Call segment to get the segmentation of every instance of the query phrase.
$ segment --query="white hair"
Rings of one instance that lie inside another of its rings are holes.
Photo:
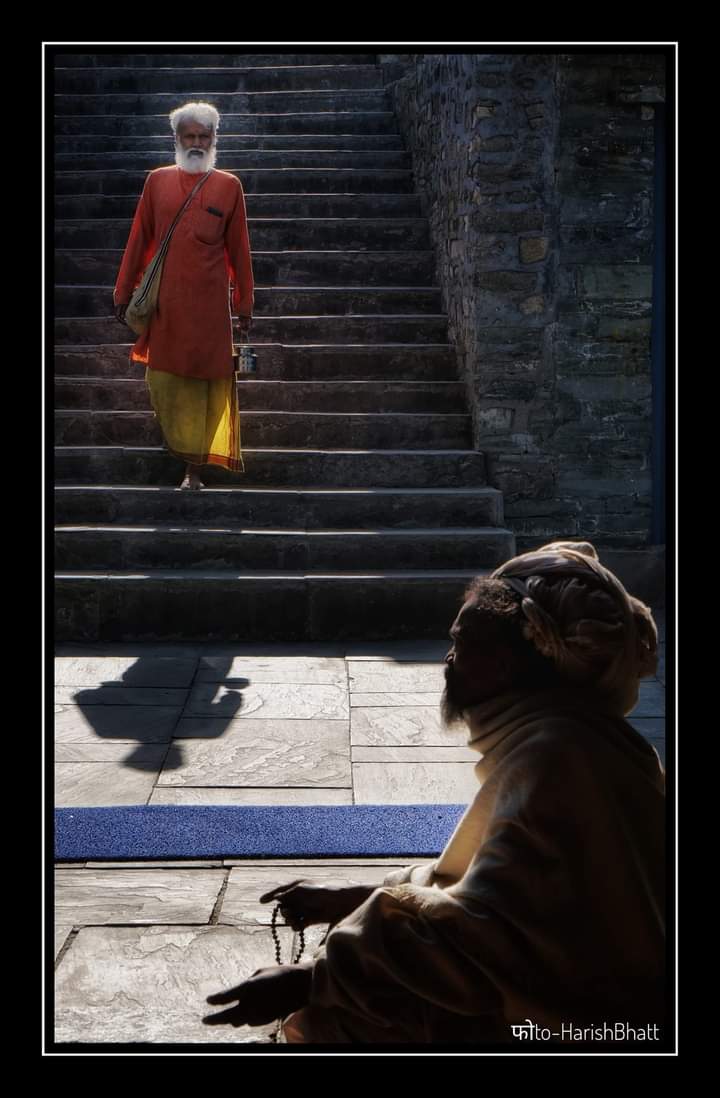
[[[181,123],[192,121],[211,129],[216,133],[219,126],[219,114],[215,107],[205,102],[189,102],[171,112],[169,116],[170,122],[173,132],[177,135],[178,128]]]

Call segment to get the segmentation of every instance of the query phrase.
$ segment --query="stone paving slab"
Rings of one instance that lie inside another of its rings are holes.
[[[160,768],[160,762],[156,765],[142,763],[138,769],[126,762],[58,762],[55,766],[55,806],[60,807],[95,807],[146,804],[154,787]]]
[[[136,657],[57,657],[54,664],[54,681],[57,686],[95,686],[105,683],[116,683],[121,686],[186,688],[191,684],[197,667],[197,659],[171,658],[140,654]]]
[[[162,689],[109,686],[87,687],[57,686],[54,693],[55,703],[60,705],[105,706],[159,706],[163,707],[184,705],[189,691],[182,689]]]
[[[95,924],[128,923],[139,924],[208,923],[226,875],[226,870],[204,869],[131,870],[120,869],[96,870],[84,869],[60,871],[56,876],[55,909],[57,922],[61,925],[81,926]]]
[[[377,706],[366,708],[353,707],[351,711],[351,743],[353,747],[366,746],[465,746],[468,738],[468,730],[445,730],[442,725],[438,706],[418,706],[390,707]]]
[[[391,642],[386,641],[374,642],[348,642],[344,654],[347,661],[372,661],[395,662],[402,664],[406,662],[419,662],[442,663],[451,645],[449,638],[440,638],[436,640],[407,641]]]
[[[360,869],[370,867],[378,867],[385,870],[379,879],[384,879],[384,875],[400,865],[405,866],[408,862],[398,862],[397,858],[372,856],[367,858],[341,858],[335,857],[319,859],[297,858],[257,859],[245,859],[231,858],[223,860],[225,866],[264,867],[280,868],[293,867],[304,871],[314,866],[324,870],[330,867],[347,867]]]
[[[82,928],[61,961],[56,973],[56,1042],[131,1043],[243,1043],[265,1041],[276,1026],[250,1027],[203,1026],[201,1018],[214,1010],[205,1001],[208,995],[236,986],[258,968],[275,964],[273,940],[268,930],[247,926],[176,926]],[[283,950],[289,953],[290,933],[284,928],[279,931]]]
[[[262,682],[336,685],[345,688],[347,684],[346,663],[341,659],[326,659],[305,657],[287,658],[278,657],[254,658],[238,657],[231,659],[207,656],[201,659],[196,681],[200,683],[218,682],[231,678],[241,678],[253,683]]]
[[[134,764],[142,764],[150,769],[159,770],[167,753],[167,744],[145,744],[135,747],[128,743],[112,743],[94,742],[92,743],[77,743],[57,744],[55,750],[55,760],[57,764],[78,762],[97,762],[102,763],[123,762],[132,757]]]
[[[240,689],[229,689],[223,684],[200,684],[192,690],[186,709],[186,715],[273,719],[345,719],[349,717],[349,707],[345,686],[270,683],[244,686]]]
[[[465,746],[441,746],[437,747],[427,746],[363,746],[352,748],[352,763],[375,762],[400,763],[405,764],[414,762],[443,763],[455,762],[460,763],[469,762],[474,764],[479,761],[478,753]]]
[[[245,923],[270,926],[274,903],[259,903],[259,896],[280,885],[288,884],[297,879],[308,879],[325,884],[367,884],[375,886],[381,885],[386,875],[394,868],[404,868],[408,861],[397,860],[384,866],[351,864],[347,866],[329,865],[314,861],[282,867],[278,865],[259,866],[255,864],[232,868],[218,918],[219,923],[235,925]]]
[[[56,743],[92,743],[104,738],[130,743],[137,741],[148,743],[169,742],[175,727],[182,713],[182,706],[132,706],[130,713],[128,707],[101,705],[89,706],[67,705],[55,705],[54,733]]]
[[[424,692],[378,692],[369,693],[365,692],[351,693],[350,698],[350,704],[352,708],[359,707],[372,707],[376,706],[389,707],[419,707],[426,706],[439,707],[442,693]]]
[[[133,869],[164,869],[178,868],[182,869],[215,868],[223,868],[223,860],[181,859],[183,860],[137,861],[92,861],[85,863],[87,869],[120,869],[124,870]]]
[[[428,664],[421,665],[409,664],[402,666],[377,661],[360,664],[356,661],[348,661],[349,680],[351,694],[366,692],[443,691],[445,686],[444,665]]]
[[[182,742],[183,763],[161,771],[158,786],[351,786],[349,734],[348,722],[341,720],[262,720],[200,721],[186,720],[181,722],[177,734],[191,738],[197,730],[207,737],[213,735],[208,723],[218,726],[215,738],[194,739],[184,738]]]
[[[468,804],[478,791],[479,787],[472,763],[436,763],[422,762],[400,763],[361,763],[352,763],[355,804],[420,804],[427,803]]]
[[[352,788],[337,789],[279,788],[219,788],[215,787],[191,788],[165,786],[154,789],[148,804],[153,805],[165,804],[182,805],[247,805],[270,806],[349,805],[353,803]]]
[[[54,930],[54,959],[57,960],[58,956],[66,942],[73,929],[73,927],[69,925],[55,925]]]

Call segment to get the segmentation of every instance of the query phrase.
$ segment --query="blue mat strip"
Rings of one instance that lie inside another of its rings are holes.
[[[287,807],[225,806],[141,806],[102,808],[68,808],[55,810],[55,857],[57,861],[171,859],[179,858],[366,857],[370,856],[431,857],[440,853],[466,806],[462,805],[432,804]]]

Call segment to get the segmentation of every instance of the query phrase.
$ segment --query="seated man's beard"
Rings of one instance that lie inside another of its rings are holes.
[[[447,665],[445,669],[445,675],[446,685],[442,695],[440,704],[441,720],[444,727],[449,728],[463,722],[463,713],[470,703],[463,698],[458,688],[457,678],[451,666]]]
[[[196,147],[185,149],[179,144],[176,148],[176,165],[188,173],[199,173],[207,171],[214,166],[216,158],[216,146],[212,145],[207,151]]]

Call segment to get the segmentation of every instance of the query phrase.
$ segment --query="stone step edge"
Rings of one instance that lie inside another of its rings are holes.
[[[506,534],[512,537],[512,531],[503,527],[480,526],[462,527],[427,527],[407,528],[374,526],[370,528],[325,527],[313,528],[284,527],[212,526],[159,522],[152,525],[113,525],[93,523],[75,524],[57,524],[54,528],[56,532],[70,533],[113,534],[134,534],[175,533],[179,535],[212,535],[241,534],[251,536],[280,536],[316,538],[325,536],[340,537],[362,535],[369,536],[380,535],[406,538],[464,536],[484,537]]]
[[[293,387],[306,386],[320,386],[324,389],[331,389],[338,386],[396,386],[418,385],[429,386],[459,386],[463,384],[458,380],[436,381],[428,381],[413,379],[395,379],[345,380],[339,379],[331,380],[288,380],[281,378],[247,378],[242,381],[243,385],[289,386]],[[65,375],[55,374],[55,382],[64,381],[81,382],[85,385],[145,385],[144,378],[107,378],[84,375]]]
[[[366,313],[331,314],[275,314],[262,316],[254,315],[254,322],[269,320],[276,321],[282,320],[289,321],[310,319],[321,321],[356,319],[375,319],[380,320],[397,319],[416,320],[420,319],[437,321],[448,319],[448,314],[440,313],[382,313],[378,314]],[[55,316],[56,321],[92,321],[98,323],[117,319],[113,314],[90,317],[84,316]],[[314,346],[311,344],[301,344],[298,346]],[[292,344],[283,344],[284,347]],[[340,344],[335,346],[345,346]]]
[[[481,486],[470,488],[344,488],[340,487],[325,489],[315,487],[301,488],[284,488],[230,485],[228,486],[214,486],[206,488],[203,498],[220,493],[233,495],[244,494],[283,496],[303,496],[312,495],[324,498],[353,495],[408,496],[412,497],[435,496],[468,498],[479,496],[498,496],[502,495],[501,490],[487,486]],[[179,492],[180,488],[170,486],[95,484],[59,484],[54,486],[55,492],[109,492],[174,493]]]
[[[264,409],[241,409],[241,416],[271,415],[275,417],[300,418],[314,417],[351,419],[356,422],[360,420],[373,421],[387,417],[408,419],[433,417],[439,419],[468,420],[471,413],[433,412],[379,412],[361,413],[340,411],[328,412],[311,410],[297,411],[286,411],[268,408]],[[73,408],[71,409],[55,409],[54,415],[59,417],[80,416],[109,416],[118,417],[141,416],[154,416],[152,409],[118,410],[83,408]]]
[[[305,72],[313,68],[346,70],[350,68],[369,69],[378,69],[377,63],[365,62],[354,64],[352,62],[323,64],[314,62],[309,64],[269,65],[253,66],[246,65],[237,67],[225,66],[195,66],[205,73],[226,72],[230,74],[267,71],[273,73],[279,69]],[[146,75],[150,72],[175,72],[184,74],[195,70],[186,66],[106,66],[96,65],[94,66],[54,66],[54,73],[96,73],[109,72],[119,74],[128,72]]]
[[[376,293],[389,291],[395,293],[439,293],[442,288],[438,285],[422,285],[424,286],[349,284],[325,285],[275,285],[269,286],[255,283],[254,287],[255,291],[274,292],[312,293],[321,292],[355,292]],[[114,286],[104,284],[62,283],[54,283],[54,290],[92,290],[97,292],[112,293]]]
[[[414,353],[449,351],[454,349],[454,343],[425,343],[421,344],[394,342],[366,344],[358,343],[337,344],[333,343],[305,343],[301,344],[272,342],[262,344],[266,349],[275,347],[317,351],[332,354],[341,354],[349,350],[361,350],[366,353],[375,354],[382,353],[389,349],[393,351],[405,349]],[[109,343],[89,344],[66,344],[56,345],[54,349],[55,354],[101,352],[126,348],[128,352],[135,345],[131,343]]]
[[[172,570],[120,571],[60,571],[55,573],[55,581],[70,580],[124,581],[143,580],[194,580],[227,582],[267,580],[275,582],[282,579],[293,580],[377,580],[428,579],[438,582],[462,579],[491,574],[489,569],[478,568],[477,570],[382,570],[323,572],[255,570],[243,572],[228,570],[207,571],[183,569]]]
[[[335,173],[339,171],[356,175],[364,173],[391,175],[396,177],[400,174],[407,176],[413,176],[413,169],[389,168],[373,168],[362,166],[355,168],[346,167],[338,168],[312,166],[260,167],[248,167],[244,165],[225,165],[221,170],[228,172],[240,171],[245,175],[258,172],[295,172],[321,173],[331,170]],[[138,179],[148,173],[143,168],[127,169],[111,168],[80,170],[60,169],[56,173],[59,178],[70,175],[78,175],[84,178],[88,176],[108,175],[114,173],[121,174],[125,177],[137,175]],[[415,191],[406,193],[413,196],[417,195]],[[56,197],[67,197],[64,195],[56,195]]]
[[[456,457],[483,456],[483,451],[471,449],[414,449],[410,450],[377,448],[342,449],[334,448],[316,449],[280,447],[249,448],[244,446],[243,452],[245,456],[276,454],[286,457],[292,453],[303,456],[314,455],[355,455],[395,457],[438,456],[451,456]],[[56,445],[53,450],[61,456],[76,454],[82,456],[97,452],[107,457],[112,453],[129,453],[135,456],[140,456],[144,454],[172,456],[162,447],[102,445],[76,446]]]

